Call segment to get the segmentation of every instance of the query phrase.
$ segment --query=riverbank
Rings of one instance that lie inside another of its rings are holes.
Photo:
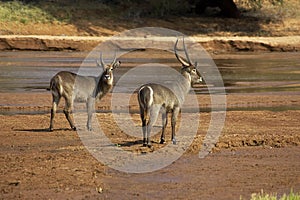
[[[265,37],[234,36],[196,36],[192,38],[200,44],[209,52],[221,53],[246,51],[251,52],[294,52],[300,50],[300,36]],[[17,50],[50,51],[90,51],[100,43],[110,39],[110,37],[106,36],[97,37],[93,36],[61,36],[39,35],[0,35],[0,50],[5,51]]]

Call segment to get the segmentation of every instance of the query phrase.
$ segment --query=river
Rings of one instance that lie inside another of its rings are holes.
[[[222,76],[224,83],[226,93],[263,93],[274,92],[278,93],[295,92],[300,93],[300,52],[294,53],[239,53],[227,55],[214,55],[214,61]],[[35,52],[31,51],[14,51],[10,52],[0,52],[0,92],[46,92],[46,88],[48,88],[51,77],[62,70],[77,72],[84,67],[86,75],[97,75],[102,71],[95,67],[95,60],[85,60],[87,52],[47,52],[39,51]],[[119,58],[122,62],[122,66],[115,71],[116,82],[127,72],[134,67],[147,63],[160,63],[171,66],[179,66],[174,56],[169,53],[164,55],[160,52],[151,54],[140,51],[137,55],[130,55]],[[198,87],[194,90],[199,94],[208,92],[205,87]],[[123,91],[126,92],[130,85],[124,85]],[[147,74],[144,74],[141,80],[148,80]],[[110,62],[106,59],[105,62]]]

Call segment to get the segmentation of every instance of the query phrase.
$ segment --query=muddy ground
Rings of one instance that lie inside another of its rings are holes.
[[[300,191],[300,130],[299,126],[300,116],[300,109],[294,109],[300,106],[300,97],[294,93],[283,95],[269,94],[261,95],[255,94],[251,95],[227,94],[228,109],[224,128],[218,142],[209,154],[205,158],[199,159],[198,154],[210,122],[211,113],[206,111],[200,112],[200,125],[193,142],[181,157],[170,165],[160,170],[147,173],[136,174],[121,172],[113,169],[94,158],[84,146],[76,131],[70,130],[62,112],[58,113],[55,122],[55,132],[48,132],[50,103],[51,97],[49,93],[2,93],[0,97],[1,103],[0,128],[1,132],[0,149],[1,176],[0,187],[0,199],[7,199],[159,199],[238,199],[242,197],[247,200],[253,192],[275,192],[281,194],[289,192],[293,187],[294,191]],[[159,135],[153,137],[153,148],[142,147],[140,139],[127,136],[116,125],[110,110],[110,94],[102,102],[96,105],[98,111],[96,115],[103,130],[118,147],[129,152],[135,152],[141,154],[150,154],[154,151],[163,147],[158,143]],[[130,110],[132,120],[139,126],[139,118],[136,101],[132,97]],[[211,107],[208,96],[199,94],[198,99],[203,102],[204,107]],[[170,129],[168,125],[167,139],[170,144]],[[30,104],[35,98],[35,105]]]

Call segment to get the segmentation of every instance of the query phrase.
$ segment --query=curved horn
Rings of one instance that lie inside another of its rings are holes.
[[[114,58],[112,62],[111,63],[112,66],[116,61],[116,51],[114,54]]]
[[[105,67],[106,66],[103,60],[102,52],[100,52],[100,60],[102,67]]]
[[[191,62],[191,61],[188,54],[185,43],[184,36],[183,39],[183,46],[186,57],[187,60],[190,65],[192,65]]]
[[[186,66],[190,66],[190,63],[187,62],[178,55],[177,50],[178,38],[177,38],[174,48],[175,55],[177,59],[182,65]]]

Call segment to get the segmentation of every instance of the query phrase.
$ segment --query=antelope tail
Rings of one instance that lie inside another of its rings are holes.
[[[60,76],[55,76],[51,79],[50,84],[50,88],[48,89],[46,89],[52,91],[52,93],[57,93],[62,94],[63,92],[62,81]]]
[[[149,109],[153,103],[153,89],[149,86],[144,86],[142,87],[141,87],[138,93],[138,98],[140,106],[145,112],[145,114],[147,114],[149,110]]]

